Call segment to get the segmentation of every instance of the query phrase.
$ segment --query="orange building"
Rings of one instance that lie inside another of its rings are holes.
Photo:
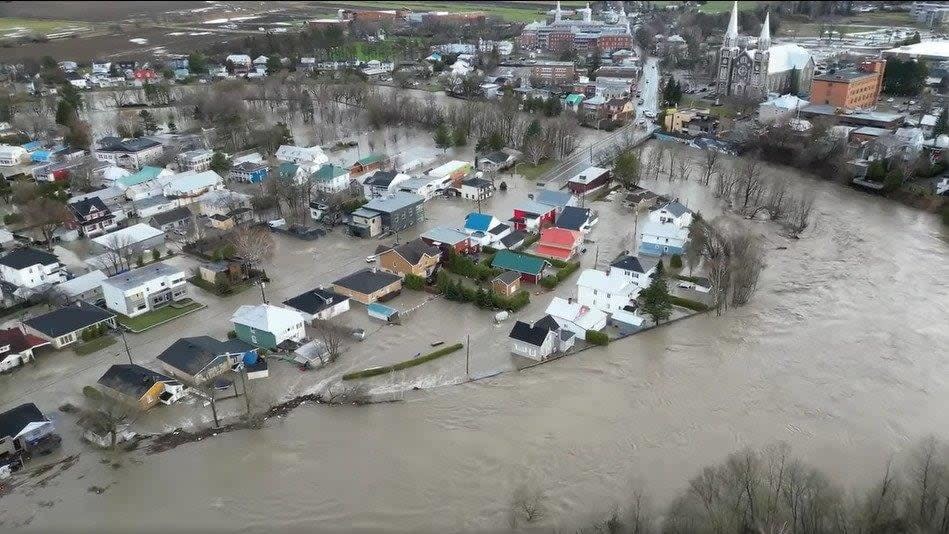
[[[810,93],[810,101],[814,104],[832,105],[836,107],[848,109],[873,107],[877,103],[881,91],[886,61],[881,58],[863,62],[857,70],[850,70],[840,71],[814,76]]]

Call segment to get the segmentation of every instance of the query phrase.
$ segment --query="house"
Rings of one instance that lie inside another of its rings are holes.
[[[499,295],[508,297],[516,293],[520,290],[521,274],[513,271],[504,271],[491,281],[491,285],[492,291]]]
[[[630,307],[633,301],[639,294],[642,289],[635,281],[617,271],[606,272],[594,269],[587,269],[580,273],[577,283],[578,290],[577,297],[577,302],[583,305],[598,309],[609,314],[624,310]]]
[[[139,219],[148,220],[152,217],[158,214],[170,211],[178,207],[178,202],[174,199],[169,199],[163,196],[159,195],[136,200],[132,204],[133,211]]]
[[[96,381],[104,393],[129,406],[134,406],[141,411],[145,411],[160,402],[170,404],[185,395],[185,388],[183,384],[175,379],[135,364],[114,364]]]
[[[34,359],[34,349],[49,345],[49,341],[34,335],[26,334],[20,328],[14,327],[12,328],[0,330],[0,373],[5,372],[24,364]]]
[[[517,321],[509,334],[512,354],[518,355],[538,361],[545,360],[555,353],[566,351],[575,344],[575,334],[567,329],[562,329],[554,319],[548,315],[531,325],[521,321]]]
[[[177,159],[180,170],[199,172],[209,170],[210,168],[213,152],[207,149],[196,149],[180,153]]]
[[[151,166],[145,166],[135,172],[127,175],[118,177],[114,182],[114,185],[126,191],[126,195],[129,200],[134,200],[148,196],[160,195],[162,186],[176,174],[173,171],[163,168]]]
[[[390,193],[398,191],[398,185],[410,179],[410,176],[394,170],[378,170],[374,173],[365,179],[363,183],[365,198],[371,198],[385,196]]]
[[[642,226],[640,233],[640,241],[639,253],[654,256],[681,254],[683,253],[685,245],[688,240],[689,227],[692,221],[692,214],[686,207],[677,201],[673,201],[650,213],[648,222]]]
[[[82,332],[87,329],[103,325],[112,329],[116,328],[115,315],[111,312],[84,302],[80,301],[75,303],[23,321],[26,332],[50,341],[54,348],[60,349],[81,339]]]
[[[582,234],[578,231],[554,227],[550,227],[542,230],[536,252],[537,255],[554,259],[565,261],[573,257],[576,253],[583,240]]]
[[[109,163],[124,168],[137,170],[161,157],[163,150],[161,143],[147,138],[139,138],[122,140],[113,138],[106,143],[99,146],[94,152],[94,156],[97,160]]]
[[[183,270],[161,262],[157,262],[109,278],[102,282],[102,290],[107,308],[130,318],[188,298],[188,286],[186,280],[186,274]]]
[[[35,450],[49,450],[59,446],[60,438],[55,433],[55,428],[52,422],[32,403],[24,403],[0,414],[0,463],[7,464],[6,460],[22,453],[29,453]]]
[[[585,339],[587,331],[599,331],[606,327],[608,320],[607,314],[595,308],[580,304],[572,299],[566,299],[559,297],[554,297],[545,312],[552,317],[561,328],[571,331],[579,338]]]
[[[321,287],[301,294],[285,301],[285,305],[301,313],[309,321],[330,319],[350,310],[350,301],[349,297]]]
[[[250,69],[252,65],[252,60],[250,56],[246,54],[231,54],[226,57],[225,63],[229,63],[235,67],[235,69]]]
[[[94,270],[74,278],[63,282],[56,286],[56,290],[64,299],[68,303],[80,301],[96,302],[103,298],[101,283],[109,277],[101,270]]]
[[[695,137],[704,134],[714,134],[718,126],[718,119],[707,109],[684,108],[682,109],[671,108],[665,113],[663,126],[666,131],[674,133],[683,134]]]
[[[74,196],[68,200],[69,203],[74,203],[93,198],[100,200],[112,215],[116,223],[118,223],[128,218],[126,211],[128,207],[128,201],[123,190],[115,186],[111,186],[88,193]]]
[[[578,198],[568,191],[561,191],[544,188],[540,188],[527,197],[541,204],[555,207],[557,216],[567,207],[576,206]]]
[[[609,272],[611,276],[617,275],[622,276],[636,284],[641,288],[645,288],[650,285],[655,274],[659,259],[655,257],[645,256],[638,257],[636,256],[625,255],[620,257],[610,265]]]
[[[502,239],[511,233],[511,228],[506,224],[502,223],[492,215],[472,212],[467,215],[464,231],[468,233],[473,243],[480,247],[485,246],[494,246]]]
[[[320,146],[307,147],[301,147],[290,145],[281,145],[275,153],[275,158],[282,162],[288,162],[298,164],[305,164],[311,166],[318,166],[328,162],[329,160]]]
[[[520,274],[521,280],[530,283],[538,283],[543,276],[549,264],[546,260],[534,256],[530,256],[506,250],[500,250],[495,254],[491,265],[493,268],[513,271]]]
[[[79,226],[81,233],[86,236],[95,236],[115,229],[117,226],[114,215],[100,198],[96,197],[92,197],[82,200],[72,202],[67,205]]]
[[[516,157],[503,151],[498,150],[475,156],[475,167],[480,170],[490,172],[499,172],[513,165],[516,161]]]
[[[513,231],[502,238],[495,244],[496,248],[512,250],[522,246],[528,234],[523,231]]]
[[[438,247],[431,245],[420,239],[416,239],[394,247],[380,246],[381,251],[377,249],[376,253],[381,270],[403,277],[408,274],[428,278],[434,274],[441,259],[441,252]]]
[[[385,301],[395,297],[402,291],[402,277],[373,268],[365,268],[333,282],[334,291],[366,305],[379,301]]]
[[[5,167],[16,166],[21,164],[28,159],[28,151],[22,147],[4,144],[0,146],[0,165]]]
[[[312,174],[312,183],[317,190],[327,193],[338,193],[348,188],[350,184],[350,175],[349,171],[337,165],[328,163],[321,166],[317,171]]]
[[[66,281],[65,271],[56,254],[29,247],[14,250],[0,258],[0,280],[18,287],[33,288],[49,284],[56,284]]]
[[[557,207],[541,203],[535,200],[526,199],[517,204],[513,211],[513,215],[510,220],[516,230],[535,232],[543,228],[553,225],[556,219],[557,211]]]
[[[240,306],[234,313],[231,319],[238,339],[261,348],[272,349],[300,343],[306,339],[305,326],[306,318],[297,311],[264,303],[266,304]]]
[[[93,249],[100,253],[128,255],[132,257],[150,254],[153,250],[164,251],[165,247],[165,233],[144,223],[139,223],[92,239]]]
[[[268,176],[269,168],[266,164],[259,162],[245,161],[235,165],[231,168],[229,176],[231,180],[248,183],[261,183]]]
[[[388,162],[388,158],[383,154],[370,154],[355,161],[349,169],[350,176],[360,176],[380,169]]]
[[[780,96],[774,96],[758,105],[758,121],[764,124],[789,119],[795,116],[801,108],[808,106],[810,102],[791,94],[787,94]]]
[[[410,178],[399,183],[397,187],[398,191],[411,193],[419,195],[429,200],[449,189],[452,183],[451,178],[435,178],[427,176],[421,176],[416,178]]]
[[[224,188],[223,178],[214,171],[208,170],[200,172],[186,171],[175,176],[162,188],[162,193],[165,197],[179,199],[192,199],[208,192]]]
[[[479,247],[473,242],[468,234],[460,230],[446,227],[435,227],[419,235],[421,240],[429,244],[439,248],[443,253],[450,249],[459,254],[468,254],[477,251]]]
[[[589,232],[598,221],[596,215],[591,209],[567,206],[560,214],[557,219],[555,227],[575,231],[585,234]]]
[[[468,200],[481,201],[485,200],[493,195],[495,188],[493,182],[480,178],[474,177],[462,181],[460,189],[461,197]]]
[[[363,206],[352,213],[349,224],[349,228],[352,234],[361,237],[374,237],[384,233],[401,231],[413,226],[424,220],[423,197],[411,193],[397,192],[386,197],[373,199]]]
[[[471,163],[457,160],[453,160],[430,170],[426,174],[433,178],[449,178],[454,186],[458,186],[463,178],[471,171],[472,167]]]
[[[153,215],[148,221],[149,225],[165,233],[176,231],[185,231],[193,226],[193,214],[189,208],[185,207],[179,207]]]
[[[569,190],[574,194],[580,196],[584,195],[601,187],[608,185],[611,179],[611,172],[607,169],[592,166],[583,171],[569,180],[567,185]]]
[[[242,360],[245,353],[258,350],[256,348],[238,339],[230,340],[223,342],[208,336],[198,336],[179,339],[170,345],[168,349],[159,354],[157,358],[167,372],[172,376],[187,383],[199,385],[207,382],[229,371],[234,364]]]

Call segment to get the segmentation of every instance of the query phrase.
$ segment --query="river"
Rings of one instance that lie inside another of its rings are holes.
[[[270,420],[262,430],[235,432],[151,456],[138,452],[120,456],[117,470],[101,464],[102,454],[84,448],[78,464],[48,483],[5,496],[0,507],[0,525],[25,525],[40,530],[180,528],[245,532],[277,529],[443,531],[507,529],[512,492],[523,483],[545,488],[547,512],[543,525],[569,529],[627,504],[633,489],[643,489],[656,509],[664,506],[701,468],[742,447],[786,441],[796,453],[847,486],[867,485],[880,474],[886,458],[929,433],[949,439],[947,366],[949,283],[946,231],[935,216],[836,185],[795,176],[788,169],[767,167],[768,175],[785,177],[817,195],[815,223],[798,242],[781,238],[770,223],[752,222],[769,244],[768,263],[753,301],[747,307],[689,319],[540,367],[473,383],[413,393],[400,403],[360,407],[303,406],[284,418]],[[708,216],[715,213],[715,202],[700,185],[662,183],[645,186],[676,193]],[[87,491],[93,485],[106,488],[103,494]],[[438,332],[437,323],[417,327]]]

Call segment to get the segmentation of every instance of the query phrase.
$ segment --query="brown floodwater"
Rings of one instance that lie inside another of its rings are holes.
[[[747,221],[768,243],[768,265],[752,303],[721,316],[700,316],[530,370],[503,374],[483,381],[407,394],[404,402],[363,407],[303,406],[284,418],[270,420],[262,430],[239,431],[155,455],[124,455],[119,470],[100,465],[101,453],[84,451],[78,465],[44,486],[2,497],[0,524],[48,530],[188,527],[249,531],[285,529],[435,531],[506,530],[512,492],[523,482],[545,488],[547,511],[544,525],[569,529],[627,503],[633,489],[642,489],[659,509],[700,469],[737,449],[786,441],[794,452],[848,486],[866,485],[880,473],[885,459],[928,433],[949,439],[947,405],[949,274],[946,231],[937,217],[846,188],[798,176],[786,169],[768,167],[768,173],[816,194],[815,224],[797,242],[783,238],[771,223]],[[718,204],[699,184],[663,182],[646,186],[678,195],[710,217]],[[424,336],[437,336],[451,321],[412,325]],[[108,488],[102,494],[86,491],[92,485]]]

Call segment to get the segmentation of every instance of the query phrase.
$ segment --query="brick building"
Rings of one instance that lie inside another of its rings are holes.
[[[560,86],[574,83],[576,75],[576,68],[573,62],[551,61],[534,65],[531,70],[531,80],[546,86]]]
[[[858,69],[846,70],[815,76],[812,82],[810,94],[811,102],[817,104],[825,104],[847,109],[866,108],[874,106],[878,100],[882,86],[886,61],[882,59],[877,59],[863,62]]]

